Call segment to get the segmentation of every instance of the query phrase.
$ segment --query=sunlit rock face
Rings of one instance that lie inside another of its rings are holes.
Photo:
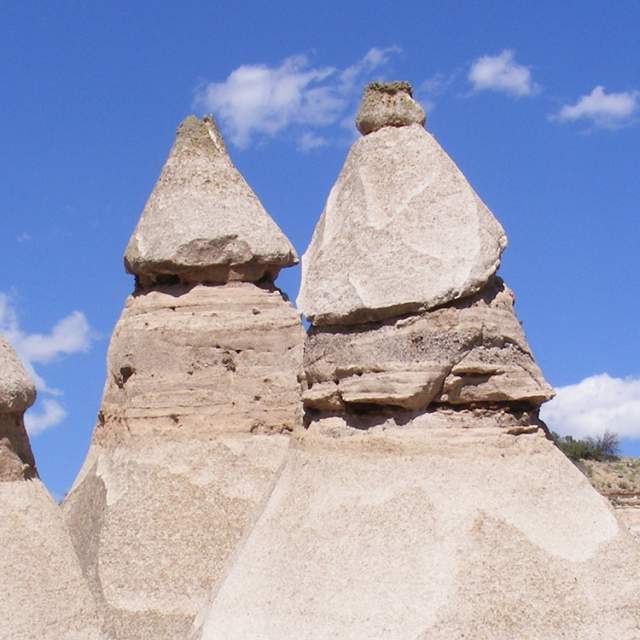
[[[227,565],[270,492],[285,460],[291,431],[301,424],[300,380],[304,334],[298,314],[272,282],[279,269],[297,261],[294,250],[231,163],[212,119],[189,118],[180,125],[176,141],[127,249],[125,260],[137,283],[114,330],[108,352],[106,384],[89,454],[63,506],[81,564],[102,611],[104,635],[111,640],[173,640],[187,638],[195,617],[223,575]]]
[[[143,284],[151,284],[172,277],[191,283],[212,282],[219,283],[231,280],[257,281],[266,277],[273,281],[280,269],[296,263],[297,257],[292,245],[265,210],[257,197],[230,160],[220,133],[211,117],[200,119],[190,115],[178,127],[174,144],[128,244],[125,255],[125,267]]]
[[[93,598],[85,581],[68,532],[59,509],[39,479],[22,415],[35,401],[35,388],[11,346],[0,335],[0,574],[3,580],[0,601],[0,638],[15,640],[61,640],[96,640],[100,638],[99,623]]]
[[[640,638],[640,548],[600,495],[548,439],[537,409],[553,393],[537,366],[513,307],[513,295],[496,273],[506,240],[502,229],[446,153],[422,127],[421,112],[405,82],[368,88],[357,119],[363,136],[352,147],[302,261],[303,272],[299,306],[311,322],[304,350],[305,429],[296,432],[280,477],[258,520],[193,628],[197,640],[306,640],[384,638],[391,640],[473,638],[477,640]]]

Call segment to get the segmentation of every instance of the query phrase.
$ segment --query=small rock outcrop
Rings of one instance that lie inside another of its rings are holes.
[[[96,608],[83,575],[60,511],[39,479],[23,418],[24,411],[35,401],[35,388],[13,350],[0,335],[0,572],[3,582],[0,600],[0,638],[8,640],[98,640],[100,636]]]
[[[495,273],[506,241],[501,227],[432,136],[423,130],[406,84],[368,88],[358,118],[363,137],[354,143],[302,261],[303,277],[299,305],[312,323],[305,345],[305,429],[297,431],[284,470],[263,511],[211,602],[198,630],[198,640],[365,638],[416,639],[537,640],[561,638],[636,640],[640,635],[640,584],[637,579],[640,548],[606,502],[548,438],[537,408],[553,394],[536,364],[513,309],[513,295]]]
[[[299,316],[272,282],[279,269],[296,262],[296,253],[229,160],[213,120],[189,117],[179,126],[176,141],[129,244],[124,262],[136,276],[137,288],[127,301],[109,344],[106,384],[91,447],[84,465],[63,506],[85,574],[103,611],[105,636],[110,640],[177,640],[188,637],[193,621],[270,492],[285,459],[291,431],[301,423],[300,378],[304,335]]]

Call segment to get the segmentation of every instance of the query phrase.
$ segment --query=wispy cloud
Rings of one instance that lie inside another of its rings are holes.
[[[328,140],[324,137],[316,134],[310,131],[306,131],[297,139],[297,150],[304,152],[308,152],[325,146],[328,144]]]
[[[54,325],[50,332],[43,334],[24,332],[20,326],[18,315],[8,296],[0,291],[0,331],[13,346],[33,379],[38,391],[48,397],[38,399],[35,406],[26,413],[25,422],[30,435],[35,435],[60,423],[66,416],[66,412],[61,403],[53,398],[62,395],[61,391],[50,387],[34,368],[34,364],[46,365],[60,357],[89,351],[92,339],[92,333],[88,321],[82,312],[74,311]]]
[[[493,56],[488,55],[480,57],[473,62],[468,73],[468,79],[474,91],[493,91],[500,92],[517,97],[528,96],[534,94],[539,90],[539,86],[533,82],[530,69],[516,62],[514,50],[503,50],[500,54]]]
[[[551,429],[563,435],[570,435],[580,437],[600,435],[608,430],[626,438],[640,438],[640,378],[614,378],[605,373],[586,378],[577,384],[557,388],[555,398],[542,406],[541,416]]]
[[[320,146],[319,141],[327,138],[312,131],[312,129],[332,125],[340,121],[349,108],[362,83],[388,63],[392,56],[401,50],[397,47],[380,48],[374,47],[355,63],[342,70],[331,66],[312,67],[308,58],[302,55],[286,58],[278,67],[263,64],[243,65],[232,71],[224,81],[205,84],[196,91],[195,104],[197,108],[213,112],[218,118],[233,144],[241,148],[246,148],[257,139],[272,138],[291,128],[299,130],[295,136],[300,150],[305,151]]]
[[[640,109],[640,91],[630,91],[615,93],[606,93],[604,86],[596,86],[590,93],[579,98],[574,105],[564,105],[551,119],[560,122],[570,122],[580,120],[586,120],[598,127],[605,128],[617,128],[629,123]]]
[[[59,401],[48,398],[46,398],[37,404],[35,410],[29,410],[25,416],[25,425],[30,436],[34,436],[62,422],[67,415],[66,411]]]

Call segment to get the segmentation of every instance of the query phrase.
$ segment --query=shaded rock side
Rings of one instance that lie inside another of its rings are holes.
[[[105,633],[110,640],[174,640],[186,637],[194,619],[270,493],[287,453],[290,432],[301,420],[299,381],[304,333],[297,314],[277,290],[260,288],[250,283],[235,282],[222,286],[167,286],[131,296],[114,331],[109,349],[107,378],[99,419],[85,465],[63,505],[83,569],[103,612]]]
[[[513,311],[513,295],[500,279],[494,278],[490,285],[474,296],[431,311],[359,326],[312,328],[306,341],[304,363],[306,386],[303,396],[305,407],[316,411],[337,412],[361,409],[364,404],[416,410],[425,408],[434,402],[454,405],[496,403],[537,406],[554,395],[534,361],[523,331]]]
[[[312,240],[302,260],[302,282],[297,305],[314,325],[361,323],[433,308],[470,295],[480,290],[496,272],[507,240],[502,228],[468,183],[463,175],[432,136],[418,124],[408,126],[385,127],[357,140],[352,147],[314,232]]]
[[[127,247],[125,255],[125,267],[145,286],[172,276],[184,282],[226,282],[230,280],[256,281],[266,277],[273,280],[280,269],[298,262],[295,250],[264,208],[252,190],[230,160],[220,134],[211,116],[202,120],[190,115],[178,127],[176,139]]]
[[[290,451],[285,469],[265,509],[211,603],[195,636],[199,640],[289,640],[385,638],[390,640],[472,638],[479,640],[637,639],[640,635],[640,584],[637,579],[640,547],[617,521],[605,499],[598,495],[574,466],[540,432],[515,437],[496,425],[496,416],[479,417],[472,412],[437,412],[389,417],[362,416],[356,424],[337,416],[315,421]]]

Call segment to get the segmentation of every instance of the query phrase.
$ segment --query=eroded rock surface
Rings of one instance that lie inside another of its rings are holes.
[[[212,118],[208,116],[201,120],[191,115],[178,126],[176,139],[156,184],[146,204],[139,222],[129,242],[125,255],[125,266],[145,286],[172,276],[184,282],[211,282],[222,283],[232,280],[256,281],[266,277],[273,280],[281,268],[295,264],[298,258],[291,244],[265,210],[256,196],[229,158],[222,138]]]
[[[370,324],[342,327],[320,327],[311,329],[305,348],[305,368],[307,387],[304,393],[305,407],[323,411],[344,411],[349,405],[368,404],[393,406],[415,410],[426,407],[433,402],[456,405],[478,403],[521,403],[536,406],[554,395],[533,359],[521,325],[513,313],[513,295],[497,277],[479,294],[435,310]]]

